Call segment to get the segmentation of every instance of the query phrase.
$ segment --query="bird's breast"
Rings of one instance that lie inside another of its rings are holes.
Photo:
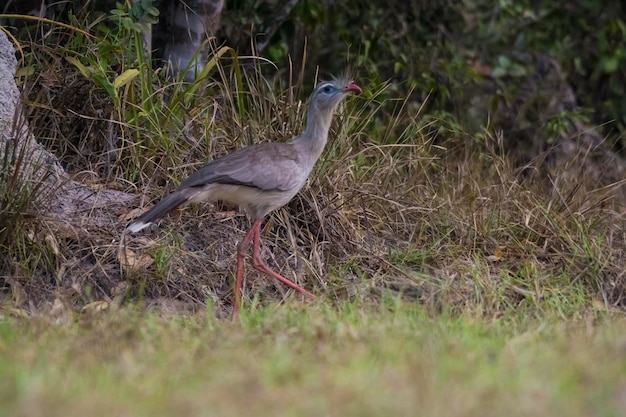
[[[301,187],[285,190],[265,190],[251,186],[213,183],[203,187],[189,200],[194,202],[205,201],[225,201],[243,208],[254,218],[259,218],[265,216],[270,212],[287,204],[295,195]]]

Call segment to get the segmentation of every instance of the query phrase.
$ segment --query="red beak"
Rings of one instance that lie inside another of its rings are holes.
[[[358,85],[351,83],[344,88],[344,92],[348,93],[349,92],[355,92],[355,94],[360,94],[362,91],[361,87],[358,86]]]

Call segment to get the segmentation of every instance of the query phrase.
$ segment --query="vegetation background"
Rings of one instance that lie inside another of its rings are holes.
[[[53,152],[70,178],[95,190],[116,190],[131,198],[65,218],[52,214],[51,200],[41,201],[39,184],[15,174],[29,156],[4,144],[0,188],[0,353],[0,372],[8,376],[0,386],[14,415],[71,410],[76,415],[94,411],[81,386],[104,387],[88,398],[98,404],[115,404],[120,414],[199,414],[208,409],[227,415],[268,415],[277,402],[286,415],[415,415],[416,408],[428,415],[622,415],[625,408],[626,365],[621,323],[626,302],[626,154],[626,8],[620,0],[558,3],[547,1],[265,1],[227,1],[203,71],[192,84],[166,74],[143,50],[147,25],[159,19],[151,2],[128,3],[97,11],[87,1],[79,8],[59,2],[51,20],[0,15],[18,50],[18,80],[33,137]],[[347,101],[337,116],[325,154],[301,194],[265,222],[263,255],[271,266],[320,296],[315,304],[300,302],[264,277],[247,270],[245,311],[238,329],[221,320],[231,314],[233,249],[249,223],[244,215],[224,204],[195,206],[164,219],[158,232],[130,238],[121,232],[136,210],[161,197],[204,161],[254,142],[287,139],[302,130],[306,97],[317,79],[341,73],[348,67],[365,93]],[[61,361],[68,366],[69,382],[49,364]],[[158,399],[160,390],[176,393],[167,405]],[[315,399],[331,398],[332,408]]]

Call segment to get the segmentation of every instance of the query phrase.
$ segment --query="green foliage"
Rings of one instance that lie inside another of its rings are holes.
[[[76,110],[78,123],[68,126],[72,137],[59,139],[51,137],[52,147],[60,147],[59,157],[68,165],[79,166],[83,169],[93,163],[99,173],[105,165],[107,176],[133,180],[158,173],[162,180],[162,171],[179,164],[178,157],[186,142],[174,140],[185,135],[190,118],[202,118],[206,116],[193,110],[204,96],[214,76],[227,76],[218,73],[221,57],[229,57],[235,62],[232,66],[237,90],[235,96],[240,116],[244,117],[244,110],[242,77],[234,50],[226,46],[215,47],[205,66],[192,83],[183,82],[153,68],[150,56],[143,45],[150,25],[156,22],[158,11],[149,0],[138,2],[119,3],[108,13],[95,15],[89,19],[80,20],[69,11],[67,18],[71,25],[58,23],[60,28],[70,29],[44,32],[49,36],[40,41],[42,46],[29,44],[30,48],[39,48],[46,53],[30,55],[29,73],[41,73],[48,71],[64,74],[61,85],[56,84],[46,87],[51,91],[50,108],[58,108],[69,104],[55,102],[69,92],[80,90],[80,94],[68,97],[70,107],[82,102],[94,104],[87,109]],[[74,134],[75,130],[106,132],[106,140]],[[90,149],[95,161],[85,161],[85,148]],[[39,24],[56,26],[57,22],[39,19]],[[48,135],[35,132],[44,142]],[[63,126],[66,120],[55,122]],[[93,124],[107,125],[93,128]],[[80,129],[80,124],[91,124]]]
[[[131,22],[136,24],[137,23],[145,25],[154,24],[158,23],[159,10],[153,6],[153,0],[142,0],[137,2],[133,2],[128,12]],[[117,10],[122,12],[119,16],[126,20],[124,17],[124,8],[118,4],[116,9],[111,11],[112,15]],[[144,31],[143,27],[137,29],[137,31]],[[126,24],[127,28],[133,27],[132,25]]]
[[[626,12],[621,1],[598,2],[585,1],[565,5],[548,1],[496,1],[473,0],[460,3],[447,0],[427,2],[417,0],[377,3],[361,0],[347,0],[326,4],[310,1],[299,2],[292,10],[290,17],[274,36],[266,55],[283,67],[295,60],[298,71],[299,53],[309,57],[303,71],[311,77],[321,68],[322,74],[339,72],[351,66],[368,85],[378,85],[387,80],[391,81],[387,98],[412,93],[412,100],[428,101],[427,117],[433,112],[445,112],[466,132],[477,132],[489,122],[515,132],[523,132],[536,125],[544,134],[547,143],[556,127],[553,121],[538,120],[531,114],[521,114],[515,103],[521,99],[534,101],[541,96],[558,97],[559,85],[548,83],[529,97],[524,97],[524,82],[535,74],[537,57],[543,54],[552,58],[560,65],[569,84],[573,86],[578,103],[584,109],[590,109],[589,121],[605,128],[610,143],[619,145],[626,129],[626,84],[623,74],[626,64]],[[233,22],[253,22],[250,36],[263,31],[263,25],[274,17],[272,9],[257,7],[261,1],[240,1],[225,17],[225,26]],[[513,150],[519,149],[516,143],[527,140],[527,135],[507,138],[507,145]],[[576,118],[577,109],[571,109],[573,114],[564,116]],[[537,112],[546,112],[546,103]],[[249,42],[247,37],[240,45]]]
[[[101,57],[100,62],[92,61],[88,65],[84,65],[80,60],[72,56],[66,56],[65,58],[69,63],[73,65],[87,78],[93,81],[99,87],[104,89],[113,102],[115,107],[119,109],[120,103],[119,89],[129,83],[139,74],[139,70],[135,69],[128,69],[111,81],[107,78],[108,66],[106,57]]]

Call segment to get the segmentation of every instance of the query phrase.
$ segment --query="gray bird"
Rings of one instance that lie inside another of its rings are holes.
[[[324,149],[335,109],[345,96],[352,92],[358,94],[362,91],[359,86],[346,79],[337,79],[319,83],[310,96],[307,111],[306,131],[283,143],[259,143],[238,150],[208,163],[189,176],[177,189],[135,220],[127,229],[133,233],[140,231],[175,208],[190,202],[213,201],[220,200],[235,204],[245,209],[252,221],[251,227],[237,248],[234,318],[238,315],[243,277],[243,262],[249,243],[253,241],[252,267],[280,281],[310,298],[315,298],[313,294],[272,270],[260,258],[260,226],[266,215],[288,203],[304,185],[316,162]]]

